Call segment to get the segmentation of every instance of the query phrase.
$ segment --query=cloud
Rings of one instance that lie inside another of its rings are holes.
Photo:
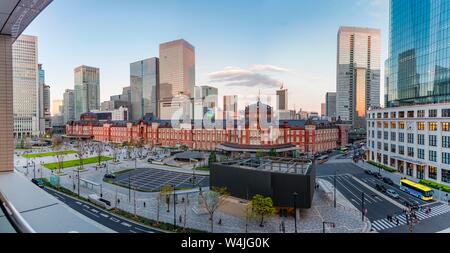
[[[270,65],[255,65],[250,69],[251,71],[260,72],[269,72],[286,73],[291,72],[291,70],[284,68],[276,66]]]
[[[228,67],[221,71],[215,72],[208,75],[211,83],[218,83],[223,84],[227,86],[256,87],[271,88],[279,87],[281,85],[281,81],[275,79],[266,74],[260,73],[261,72],[268,72],[269,68],[273,72],[279,72],[284,69],[273,66],[265,65],[257,65],[248,70],[236,67]]]

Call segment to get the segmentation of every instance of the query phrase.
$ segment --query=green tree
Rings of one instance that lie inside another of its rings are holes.
[[[272,148],[269,152],[269,156],[272,157],[276,157],[277,155],[276,149]]]
[[[248,225],[251,219],[252,220],[255,216],[255,212],[254,214],[253,206],[251,202],[249,202],[244,208],[243,217],[245,220],[245,233],[248,233]]]
[[[267,154],[265,152],[261,151],[257,151],[256,156],[256,157],[261,158],[265,156]]]
[[[259,218],[260,218],[260,227],[264,227],[264,218],[269,217],[275,214],[276,213],[276,209],[274,208],[272,199],[269,197],[265,197],[261,195],[255,195],[252,200],[251,204],[253,207],[254,214]]]
[[[103,143],[99,142],[96,146],[95,149],[97,156],[98,163],[98,167],[100,167],[102,159],[102,156],[105,149],[105,147]]]
[[[52,139],[52,148],[54,152],[54,155],[56,159],[57,163],[57,167],[58,173],[61,173],[63,168],[65,155],[64,150],[65,152],[65,144],[63,139],[59,136],[54,136]]]
[[[211,152],[211,153],[209,157],[208,164],[210,167],[212,164],[217,162],[218,160],[217,161],[217,156],[215,151]]]

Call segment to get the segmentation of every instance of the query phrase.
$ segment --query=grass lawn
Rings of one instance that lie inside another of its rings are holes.
[[[195,170],[202,171],[210,171],[210,170],[209,166],[202,166],[204,167],[199,167],[195,168]]]
[[[75,160],[63,161],[63,169],[66,168],[68,168],[80,166],[80,160],[79,159]],[[98,163],[98,157],[90,157],[92,158],[87,158],[83,159],[83,165],[93,164]],[[57,168],[57,163],[46,163],[48,164],[44,164],[44,167],[51,170],[56,170]],[[102,162],[112,160],[112,159],[113,158],[109,157],[102,156],[101,159]]]
[[[29,154],[21,155],[25,158],[36,158],[49,157],[58,155],[63,154],[61,155],[75,154],[78,152],[71,150],[66,150],[68,151],[51,152],[42,153],[34,154]]]

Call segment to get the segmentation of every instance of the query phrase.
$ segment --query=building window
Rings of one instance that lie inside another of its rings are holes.
[[[399,142],[404,142],[405,141],[404,138],[404,133],[399,133]]]
[[[424,166],[418,166],[417,169],[417,179],[424,179],[424,177],[425,171]]]
[[[407,150],[408,154],[407,152],[407,156],[412,157],[414,157],[414,148],[410,147],[408,147]]]
[[[391,153],[396,153],[396,145],[392,144],[391,147]]]
[[[377,149],[380,150],[381,150],[382,146],[382,143],[381,142],[377,142]]]
[[[407,113],[407,117],[410,118],[414,118],[414,111],[408,111]]]
[[[389,113],[387,112],[385,112],[383,116],[384,119],[388,119],[389,117]]]
[[[446,183],[450,183],[450,170],[441,169],[443,170],[440,171],[442,172],[441,181]]]
[[[428,169],[428,178],[436,180],[437,178],[437,168],[433,166],[429,166]]]
[[[450,148],[450,136],[442,136],[442,147],[445,148]]]
[[[429,125],[429,131],[437,131],[438,129],[438,124],[435,122],[430,122]]]
[[[382,115],[381,113],[377,113],[377,119],[381,119]]]
[[[437,110],[435,109],[431,110],[429,110],[429,117],[432,118],[436,118],[437,116]]]
[[[425,116],[425,111],[423,110],[418,110],[417,113],[417,117],[420,118],[424,118]]]
[[[399,146],[399,153],[400,155],[404,155],[405,153],[404,146]]]
[[[437,145],[437,136],[435,135],[430,135],[429,138],[429,146],[431,146],[436,147]]]
[[[397,128],[396,124],[397,126],[396,122],[391,122],[391,129],[396,129]]]
[[[396,141],[396,132],[391,132],[391,141]]]
[[[448,131],[446,132],[450,131],[450,123],[446,122],[442,123],[442,131]]]
[[[410,144],[414,144],[415,143],[414,140],[414,134],[410,133],[408,133],[407,137],[408,135],[408,143]]]
[[[399,129],[405,129],[405,123],[403,122],[399,122]]]
[[[421,149],[418,149],[418,158],[424,160],[425,158],[425,150]]]
[[[399,118],[404,118],[405,117],[405,113],[406,112],[402,111],[400,112],[399,113]]]
[[[441,117],[450,117],[450,109],[442,109],[441,113],[442,113]]]
[[[383,126],[385,129],[389,128],[389,123],[388,122],[384,122],[383,125]]]
[[[417,125],[417,129],[421,131],[425,130],[425,123],[423,122],[418,122]]]
[[[377,128],[381,128],[382,126],[382,124],[379,120],[377,123]]]
[[[382,138],[382,133],[383,132],[379,131],[377,133],[377,138],[380,139]]]
[[[422,134],[418,134],[418,144],[421,145],[425,145],[425,136]]]
[[[391,118],[391,119],[395,119],[396,117],[396,112],[391,112],[391,116],[390,114]]]
[[[437,162],[437,152],[432,150],[430,150],[429,153],[429,160],[433,162]]]
[[[386,131],[382,134],[384,134],[384,140],[388,140],[389,138],[389,132]]]
[[[384,151],[388,152],[389,150],[389,144],[388,143],[384,143]]]
[[[445,164],[450,164],[450,153],[443,152],[442,155],[442,163]]]

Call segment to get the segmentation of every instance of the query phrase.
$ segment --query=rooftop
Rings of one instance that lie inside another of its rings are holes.
[[[298,159],[292,158],[263,157],[265,158],[251,158],[239,160],[230,161],[219,163],[220,164],[236,167],[252,170],[261,170],[271,172],[289,174],[299,174],[304,175],[309,174],[313,164],[311,160]]]

